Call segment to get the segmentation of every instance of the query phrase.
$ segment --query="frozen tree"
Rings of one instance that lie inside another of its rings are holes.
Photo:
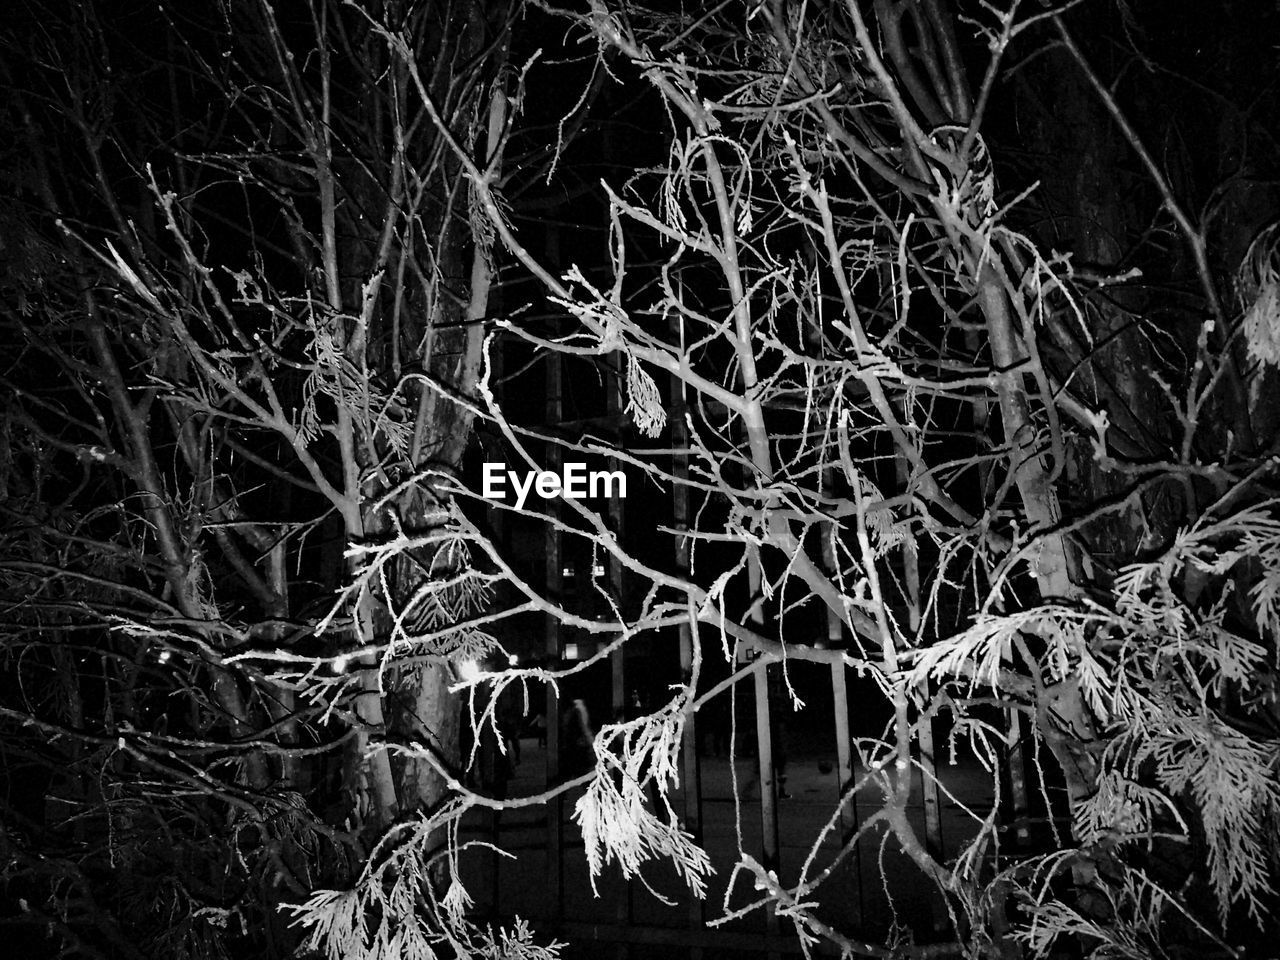
[[[844,795],[873,783],[883,801],[846,845],[878,833],[913,860],[947,907],[956,941],[920,950],[993,955],[1050,955],[1068,938],[1091,956],[1163,956],[1187,943],[1225,955],[1268,923],[1278,793],[1274,703],[1276,530],[1268,408],[1257,400],[1270,374],[1272,234],[1263,233],[1242,258],[1239,284],[1210,261],[1210,222],[1197,220],[1069,29],[1065,8],[764,2],[674,14],[594,1],[588,13],[558,12],[599,46],[601,68],[648,90],[666,112],[668,159],[600,186],[610,265],[553,267],[506,221],[492,173],[462,150],[458,157],[500,244],[568,317],[551,335],[513,319],[498,330],[570,359],[595,357],[615,372],[637,433],[673,443],[603,445],[511,428],[486,377],[476,415],[494,421],[530,468],[589,452],[611,455],[694,509],[668,531],[685,553],[676,568],[655,567],[614,536],[606,517],[575,502],[545,520],[626,571],[643,602],[593,623],[525,580],[506,616],[534,609],[609,638],[597,659],[642,634],[685,623],[694,633],[686,682],[648,719],[605,726],[596,737],[597,768],[576,808],[593,876],[612,860],[629,876],[648,858],[671,858],[699,896],[709,864],[669,804],[646,808],[641,789],[651,777],[664,797],[677,778],[680,736],[699,710],[729,686],[699,687],[702,651],[717,645],[731,665],[744,645],[768,660],[832,661],[874,676],[893,716],[883,737],[857,741],[860,774]],[[1117,351],[1117,287],[1133,303],[1140,270],[1098,270],[1102,248],[1056,249],[1023,224],[1036,187],[994,151],[1010,129],[992,116],[1006,56],[1050,49],[1069,65],[1082,99],[1070,101],[1131,154],[1177,240],[1165,257],[1193,278],[1194,301],[1176,316],[1185,359],[1162,357],[1159,339],[1130,336]],[[980,816],[969,847],[944,861],[927,849],[905,813],[917,767],[933,778],[932,756],[915,748],[936,715],[991,764],[1017,766],[1016,791],[1029,789],[1017,731],[1027,731],[1045,803],[1045,841],[1038,850],[1003,843],[994,816]],[[724,903],[726,919],[767,908],[792,919],[805,947],[827,939],[847,954],[884,955],[890,950],[816,917],[818,839],[802,875],[780,879],[743,848],[738,868],[755,874],[758,900]],[[479,553],[478,568],[515,574],[468,517],[477,492],[456,485],[453,530]],[[553,682],[564,673],[537,668],[489,673],[469,686]],[[371,549],[362,577],[372,589],[378,569],[419,541],[407,536]],[[826,649],[813,606],[851,639],[845,650]],[[1062,800],[1047,795],[1056,777],[1066,785]],[[1170,428],[1145,429],[1155,409]]]
[[[456,470],[470,435],[471,413],[421,385],[428,380],[462,398],[474,391],[493,276],[492,251],[458,160],[459,147],[499,171],[508,124],[505,62],[512,5],[385,2],[362,10],[326,0],[293,4],[231,0],[210,5],[19,3],[5,28],[5,247],[4,650],[11,676],[2,707],[13,787],[6,805],[6,882],[22,907],[16,919],[82,956],[220,956],[244,950],[286,951],[297,938],[276,906],[359,876],[382,833],[423,815],[438,845],[449,820],[430,820],[449,792],[436,767],[373,746],[388,734],[430,743],[445,766],[458,764],[458,708],[447,691],[456,659],[482,655],[494,641],[480,629],[387,657],[388,611],[365,592],[331,600],[349,581],[348,545],[377,541],[400,527],[429,532],[442,511],[433,492],[401,481],[423,463]],[[426,955],[445,938],[500,949],[448,900],[424,941],[394,916],[446,887],[434,860],[399,873],[388,937],[408,956]],[[381,574],[389,591],[411,595],[424,579],[458,583],[457,557],[444,539],[405,556]],[[306,669],[265,671],[243,654],[276,646]],[[448,610],[472,610],[485,589],[462,580]],[[536,953],[524,927],[501,935],[508,947]],[[367,14],[405,39],[392,51]],[[428,116],[410,77],[436,102]]]
[[[5,322],[33,361],[7,369],[10,636],[40,694],[6,697],[5,716],[46,770],[53,750],[80,813],[56,839],[12,836],[20,880],[46,892],[26,902],[65,937],[110,944],[138,914],[96,906],[77,820],[135,839],[92,855],[142,872],[148,830],[184,831],[214,815],[231,823],[202,854],[271,889],[311,949],[329,957],[545,956],[523,923],[504,933],[475,926],[459,868],[467,811],[550,803],[572,792],[591,877],[669,860],[695,897],[705,895],[713,863],[671,799],[697,716],[773,663],[822,662],[872,679],[888,720],[882,735],[855,739],[856,769],[799,874],[781,873],[741,842],[718,924],[760,911],[789,918],[807,954],[824,944],[848,956],[1242,956],[1270,930],[1277,807],[1276,660],[1280,527],[1275,495],[1276,232],[1239,216],[1227,232],[1214,212],[1249,205],[1225,189],[1197,216],[1194,163],[1166,160],[1094,46],[1076,41],[1077,4],[730,2],[673,11],[597,1],[536,13],[594,55],[595,78],[558,104],[545,174],[562,177],[574,154],[561,152],[602,84],[633,98],[661,132],[659,153],[586,185],[604,243],[562,264],[514,210],[505,151],[552,67],[536,52],[508,53],[507,9],[312,4],[293,22],[268,4],[232,4],[199,30],[159,31],[184,47],[167,115],[134,117],[172,167],[109,131],[124,93],[109,64],[96,26],[38,51],[8,121],[37,166],[53,136],[75,139],[79,165],[26,169],[7,219],[25,238]],[[603,724],[594,734],[594,768],[531,797],[495,798],[469,784],[456,744],[457,694],[479,743],[502,696],[538,696],[643,637],[678,633],[684,676],[648,714]],[[662,557],[624,535],[600,501],[492,503],[462,459],[473,424],[499,437],[508,462],[533,471],[598,457],[671,499]],[[940,942],[921,944],[818,913],[823,887],[859,841],[909,857],[948,919]],[[508,346],[601,378],[632,429],[609,441],[530,424],[498,359]],[[935,784],[934,721],[986,763],[996,801],[961,851],[931,850],[907,813],[916,778]],[[592,555],[595,615],[535,579],[492,532],[504,514]],[[588,660],[456,673],[535,614],[601,641]],[[192,888],[169,909],[192,955],[248,915]],[[297,801],[300,778],[324,773],[310,758],[341,746],[353,803],[324,818]],[[822,847],[855,794],[878,796],[831,862]],[[187,712],[161,731],[133,691],[175,690]],[[45,133],[30,103],[57,93],[67,125]],[[499,263],[517,290],[499,313],[485,299]],[[1132,253],[1120,249],[1132,203],[1151,224]],[[1118,35],[1144,58],[1145,33],[1124,5]],[[1017,147],[1027,134],[1053,159],[1040,168]],[[1134,197],[1106,179],[1124,159]],[[1042,225],[1058,215],[1092,225],[1055,231]],[[33,381],[56,368],[62,394]]]

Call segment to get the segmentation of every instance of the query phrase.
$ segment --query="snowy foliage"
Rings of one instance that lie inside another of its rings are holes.
[[[1265,501],[1218,518],[1206,517],[1179,533],[1167,550],[1152,559],[1127,566],[1117,575],[1109,608],[1092,601],[1075,608],[1050,604],[1011,614],[981,616],[966,630],[918,653],[908,677],[913,685],[952,675],[968,686],[1011,690],[1031,648],[1039,685],[1077,685],[1102,732],[1094,790],[1076,809],[1075,836],[1088,848],[1123,857],[1128,846],[1146,847],[1156,835],[1205,844],[1209,880],[1222,925],[1237,904],[1259,918],[1278,876],[1273,834],[1280,818],[1280,739],[1263,733],[1250,714],[1274,705],[1274,692],[1267,684],[1268,652],[1277,642],[1275,598],[1280,576],[1280,522],[1275,501]],[[1045,949],[1054,936],[1086,922],[1064,904],[1046,901],[1037,907],[1031,946]],[[1153,889],[1140,868],[1132,865],[1123,882],[1149,892]],[[1109,956],[1146,956],[1135,943],[1115,943]],[[1231,603],[1239,582],[1248,583],[1240,603]],[[1056,718],[1042,707],[1039,722],[1052,726]],[[1156,896],[1145,901],[1153,911],[1163,900]],[[1119,924],[1107,936],[1122,936]],[[1108,888],[1107,896],[1129,896]]]
[[[1280,245],[1280,229],[1274,224],[1264,229],[1253,241],[1241,264],[1237,281],[1237,287],[1246,305],[1243,326],[1243,335],[1250,357],[1260,366],[1275,368],[1280,367]]]
[[[602,354],[619,349],[626,358],[625,387],[628,401],[624,412],[631,415],[637,428],[648,437],[657,437],[666,425],[667,415],[655,380],[643,366],[622,337],[622,331],[631,322],[617,299],[617,290],[608,296],[586,279],[578,267],[574,266],[564,277],[566,282],[582,288],[589,296],[552,296],[547,298],[583,322],[585,329],[598,343],[598,349]]]
[[[466,919],[470,898],[456,878],[456,859],[459,849],[454,818],[457,811],[447,807],[433,816],[424,815],[397,826],[380,847],[392,849],[376,851],[352,890],[318,890],[304,903],[285,908],[297,918],[293,922],[307,931],[306,948],[320,952],[330,960],[557,960],[561,944],[537,945],[527,924],[518,918],[510,929],[479,926]],[[430,858],[444,832],[449,836],[447,859],[451,879],[443,895],[437,896]]]
[[[577,801],[573,818],[582,830],[593,889],[603,868],[616,860],[625,878],[637,876],[643,863],[655,859],[669,859],[697,897],[705,897],[707,877],[713,872],[708,855],[682,827],[668,799],[668,790],[679,782],[679,754],[684,724],[678,699],[658,714],[625,723],[605,725],[597,735],[595,745],[597,760],[595,775],[583,796]],[[646,796],[650,785],[655,789],[662,810],[650,809]]]

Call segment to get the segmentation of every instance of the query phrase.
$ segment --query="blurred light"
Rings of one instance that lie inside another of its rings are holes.
[[[172,653],[168,650],[162,650],[158,656],[158,661],[161,663],[167,663],[171,659]]]
[[[508,665],[515,667],[519,662],[519,658],[516,654],[512,654],[508,656]]]
[[[332,660],[331,665],[332,672],[339,674],[346,671],[349,661],[349,657],[345,655],[340,655]]]
[[[576,660],[579,655],[579,647],[577,643],[566,643],[564,647],[564,658],[570,660]]]
[[[562,577],[569,578],[574,576],[574,569],[571,565],[567,565],[562,568],[561,573]]]
[[[473,682],[479,679],[481,675],[481,671],[478,663],[473,660],[464,660],[457,664],[458,673],[461,679],[467,682]]]
[[[592,568],[592,576],[600,576],[604,575],[605,571],[604,565],[600,564],[594,564]]]

